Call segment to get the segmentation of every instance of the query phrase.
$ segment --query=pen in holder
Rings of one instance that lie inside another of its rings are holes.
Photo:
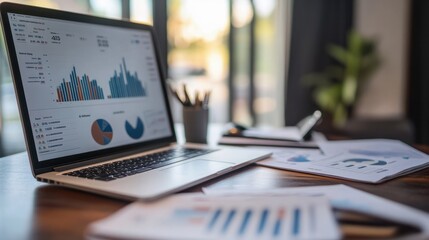
[[[209,115],[209,109],[207,108],[183,107],[183,121],[184,125],[185,137],[187,142],[200,143],[207,143],[207,134]]]
[[[170,90],[177,100],[182,104],[183,108],[182,114],[185,133],[185,137],[187,142],[200,143],[207,143],[207,133],[209,118],[209,110],[208,105],[211,92],[207,91],[202,94],[197,91],[195,94],[194,101],[192,102],[187,89],[186,85],[183,85],[183,91],[184,99],[179,95],[178,91],[174,89],[170,86]]]

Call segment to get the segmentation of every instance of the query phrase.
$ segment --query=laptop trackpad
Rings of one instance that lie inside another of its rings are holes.
[[[213,174],[233,166],[234,165],[230,163],[213,161],[202,159],[197,159],[190,162],[186,162],[182,164],[178,165],[170,166],[172,167],[160,170],[163,174],[163,176],[165,172],[169,179],[170,178],[177,179],[190,178],[190,179],[203,177],[208,175]]]

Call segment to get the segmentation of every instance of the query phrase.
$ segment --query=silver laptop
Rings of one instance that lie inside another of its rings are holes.
[[[32,172],[37,180],[124,199],[153,199],[178,191],[239,168],[269,156],[269,152],[235,148],[222,148],[210,149],[205,146],[176,145],[176,138],[170,109],[166,92],[165,79],[162,75],[159,56],[153,29],[151,26],[60,11],[2,2],[0,6],[3,28],[16,90]]]

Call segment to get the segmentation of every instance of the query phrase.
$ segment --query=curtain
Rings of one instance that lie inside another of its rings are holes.
[[[287,126],[296,124],[303,118],[311,113],[317,108],[312,99],[311,90],[303,84],[302,77],[309,73],[323,71],[326,66],[330,64],[332,60],[328,57],[326,49],[329,44],[345,45],[346,41],[346,36],[352,27],[353,11],[353,0],[297,0],[293,2],[292,18],[291,41],[289,60],[289,69],[285,87],[286,98],[285,111],[285,123]]]
[[[416,143],[429,144],[429,61],[429,1],[425,0],[412,0],[411,15],[411,25],[410,50],[409,80],[408,95],[408,116],[414,125],[416,137]]]

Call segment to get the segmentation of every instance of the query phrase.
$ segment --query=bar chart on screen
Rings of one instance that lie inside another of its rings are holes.
[[[115,70],[114,75],[110,80],[109,83],[111,94],[108,98],[120,98],[137,97],[141,97],[146,96],[146,92],[142,84],[141,79],[140,81],[136,72],[133,74],[129,71],[128,71],[126,67],[126,63],[124,58],[122,58],[122,65],[120,65],[120,70],[119,75]]]
[[[59,102],[82,101],[104,99],[104,95],[103,90],[99,85],[96,80],[90,80],[89,75],[85,74],[81,77],[77,76],[76,69],[74,66],[70,76],[70,81],[63,80],[63,82],[57,88],[57,97],[56,101]]]
[[[80,77],[77,73],[76,68],[74,65],[69,76],[69,81],[63,79],[59,86],[56,87],[56,102],[88,101],[93,100],[101,100],[106,98],[103,89],[100,85],[102,81],[94,79],[91,80],[89,76],[85,73]],[[126,65],[125,58],[122,58],[122,64],[119,65],[119,73],[115,70],[113,75],[108,82],[110,93],[107,97],[108,99],[119,98],[142,97],[146,96],[146,91],[136,72],[132,73],[127,69]],[[107,80],[105,80],[106,84]]]

